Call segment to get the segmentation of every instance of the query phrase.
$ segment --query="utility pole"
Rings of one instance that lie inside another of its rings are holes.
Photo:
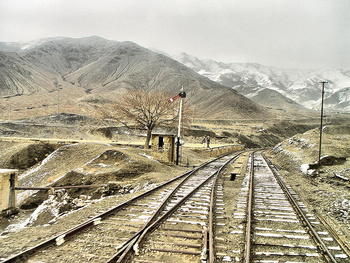
[[[320,168],[321,164],[320,160],[321,158],[321,147],[322,139],[323,123],[323,110],[324,94],[324,89],[325,83],[329,83],[326,81],[322,81],[318,83],[322,83],[322,89],[321,106],[321,114],[320,127],[320,131],[319,148],[318,165],[318,169]]]
[[[60,88],[58,86],[57,88],[58,93],[57,98],[57,114],[59,114],[59,92]]]
[[[183,98],[186,98],[186,94],[183,90],[183,88],[182,86],[181,91],[179,94],[180,98],[179,114],[178,131],[177,137],[176,150],[176,165],[180,164],[179,163],[179,156],[180,142],[181,128],[181,124],[182,110]]]

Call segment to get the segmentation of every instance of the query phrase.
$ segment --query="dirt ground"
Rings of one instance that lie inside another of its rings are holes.
[[[323,129],[321,156],[333,156],[341,159],[333,164],[322,165],[318,171],[314,169],[306,169],[307,164],[313,164],[318,161],[319,137],[319,130],[315,129],[294,136],[289,139],[284,141],[276,146],[267,153],[267,156],[281,167],[280,172],[289,184],[310,207],[326,219],[329,222],[350,246],[350,125],[336,126],[327,126]],[[340,176],[344,179],[335,176]]]
[[[258,146],[275,145],[267,153],[268,157],[282,168],[280,172],[302,199],[321,214],[340,233],[344,240],[350,243],[350,224],[349,220],[350,202],[349,181],[340,180],[335,174],[350,179],[350,125],[327,125],[324,129],[322,155],[331,155],[337,157],[345,157],[346,161],[340,161],[332,165],[322,166],[319,173],[305,170],[305,164],[312,164],[317,161],[319,132],[314,123],[297,125],[292,129],[290,125],[268,123],[248,122],[209,122],[205,125],[204,121],[195,124],[185,137],[188,147],[182,147],[180,166],[163,164],[152,159],[150,150],[145,150],[141,147],[117,146],[106,143],[80,143],[64,145],[52,143],[30,142],[0,142],[0,168],[13,168],[20,169],[19,186],[49,186],[92,184],[101,184],[108,185],[90,189],[62,191],[50,196],[48,192],[35,193],[26,191],[18,192],[18,202],[21,207],[20,213],[0,220],[0,259],[19,252],[60,233],[68,227],[76,225],[77,220],[81,222],[156,185],[208,160],[200,143],[203,134],[212,134],[212,144],[226,144],[247,142],[247,146]],[[69,117],[70,122],[66,123],[68,116],[63,116],[67,126],[48,126],[44,129],[35,125],[29,128],[25,125],[0,125],[0,136],[10,135],[17,131],[16,135],[25,136],[42,136],[62,138],[73,137],[87,139],[106,139],[105,130],[92,129],[76,123]],[[107,129],[111,136],[110,140],[142,141],[143,137],[136,134],[130,135],[123,129]],[[287,139],[276,145],[274,141],[281,142],[283,137]]]
[[[81,191],[70,191],[48,196],[47,194],[39,197],[19,198],[19,204],[26,208],[31,207],[31,209],[21,209],[19,214],[11,216],[11,218],[2,220],[0,241],[1,245],[0,252],[0,258],[16,253],[34,244],[60,233],[68,227],[73,227],[79,222],[86,221],[89,217],[106,210],[150,188],[185,172],[193,167],[168,165],[160,163],[150,158],[150,151],[131,147],[116,147],[107,145],[91,144],[64,145],[54,151],[43,161],[29,169],[22,172],[19,181],[21,185],[34,185],[38,186],[51,185],[72,185],[113,182],[112,187]],[[198,165],[207,159],[189,149],[184,149],[189,152]],[[12,146],[18,150],[17,145]],[[35,207],[41,203],[40,207]],[[66,207],[61,206],[65,203]]]

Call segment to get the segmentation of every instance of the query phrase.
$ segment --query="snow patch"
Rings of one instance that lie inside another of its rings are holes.
[[[308,172],[309,166],[309,164],[302,164],[300,167],[301,172],[305,174],[309,173]]]
[[[34,173],[38,171],[47,163],[52,159],[56,157],[61,154],[60,151],[61,151],[60,148],[59,148],[47,156],[41,163],[41,164],[32,170],[30,170],[27,172],[23,174],[19,177],[19,180],[21,180]]]
[[[155,162],[159,163],[159,162],[153,159],[152,158],[151,156],[147,155],[144,153],[145,154],[139,153],[139,155],[147,158]]]

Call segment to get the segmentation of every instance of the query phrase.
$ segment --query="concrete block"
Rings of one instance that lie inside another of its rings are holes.
[[[18,170],[14,169],[0,169],[0,211],[6,210],[7,209],[16,207],[16,196],[14,188],[17,184],[18,176]]]

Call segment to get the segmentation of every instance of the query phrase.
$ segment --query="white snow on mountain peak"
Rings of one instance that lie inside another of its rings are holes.
[[[260,91],[266,88],[276,91],[304,106],[310,108],[318,108],[320,103],[322,87],[320,81],[327,81],[325,88],[325,107],[327,107],[327,98],[332,97],[332,100],[328,100],[329,106],[338,110],[347,110],[350,106],[350,93],[349,95],[350,87],[350,70],[343,70],[327,67],[314,70],[282,69],[263,65],[255,63],[225,63],[207,59],[201,60],[194,56],[185,53],[172,57],[202,75],[223,85],[228,86],[233,88],[238,87],[242,90],[242,84],[251,87],[257,87]],[[258,94],[256,89],[254,89],[254,94],[243,94],[248,97],[253,97]],[[335,106],[334,101],[338,101]],[[331,105],[330,101],[334,102]]]

